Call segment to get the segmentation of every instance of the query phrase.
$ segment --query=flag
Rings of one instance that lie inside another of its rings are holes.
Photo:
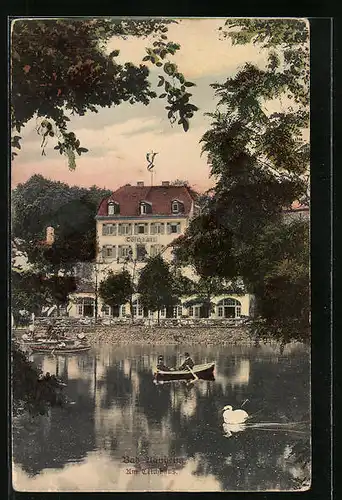
[[[159,153],[150,152],[152,153],[146,153],[146,158],[148,163],[147,170],[150,171],[154,168],[154,164],[153,164],[155,156]]]

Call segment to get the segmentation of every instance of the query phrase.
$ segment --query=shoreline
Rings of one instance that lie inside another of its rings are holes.
[[[207,345],[222,345],[234,343],[252,343],[256,339],[250,335],[247,327],[232,327],[228,328],[216,327],[206,327],[179,328],[161,327],[155,326],[151,327],[141,326],[113,326],[111,327],[98,327],[92,331],[84,332],[90,345],[106,344],[125,345],[138,344],[151,345],[193,345],[205,343]]]
[[[184,344],[189,345],[204,344],[208,345],[243,344],[250,344],[256,341],[256,338],[250,334],[249,329],[246,325],[232,326],[226,327],[218,326],[172,327],[165,326],[123,325],[99,326],[82,327],[82,332],[91,346],[100,344],[121,345],[141,344],[148,345],[179,345]],[[66,338],[74,337],[79,332],[75,329],[69,328],[63,331]],[[20,338],[25,331],[16,329],[12,333],[13,338]],[[45,332],[37,329],[34,336],[38,337]]]

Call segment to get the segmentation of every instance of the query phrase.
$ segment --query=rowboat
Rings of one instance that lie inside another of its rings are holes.
[[[28,339],[30,340],[22,339],[20,344],[25,346],[32,347],[46,347],[51,348],[56,347],[62,342],[63,342],[67,345],[74,345],[75,341],[74,339],[67,339],[59,340],[51,339],[47,339],[39,338],[41,339],[34,340]]]
[[[31,345],[30,348],[32,352],[39,353],[63,354],[76,353],[85,352],[89,350],[90,349],[90,345],[78,345],[80,346],[72,345],[64,345],[66,346],[55,345],[51,346],[47,345]]]
[[[213,380],[214,378],[213,373],[215,364],[216,363],[213,362],[209,363],[196,365],[192,368],[192,372],[188,370],[178,370],[164,371],[156,369],[154,376],[156,380],[169,380],[167,381],[176,380],[189,380],[194,379],[193,372],[199,379]]]

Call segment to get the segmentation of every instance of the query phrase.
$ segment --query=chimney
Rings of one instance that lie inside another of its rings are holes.
[[[144,182],[142,181],[138,181],[137,184],[138,187],[144,187]]]
[[[54,242],[54,228],[50,226],[46,228],[46,244],[48,245],[52,245]]]
[[[170,185],[170,181],[162,181],[162,186],[165,187],[169,186]]]

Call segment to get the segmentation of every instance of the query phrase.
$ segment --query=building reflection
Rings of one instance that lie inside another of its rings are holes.
[[[45,371],[55,373],[67,383],[67,396],[75,404],[66,408],[54,410],[37,427],[29,443],[26,438],[24,426],[15,433],[14,459],[27,474],[43,474],[42,471],[66,468],[69,463],[85,463],[95,456],[121,469],[117,481],[125,481],[125,488],[136,490],[152,487],[156,489],[166,484],[166,479],[137,476],[123,479],[125,467],[123,457],[183,457],[185,462],[178,467],[176,483],[171,483],[172,478],[167,478],[170,491],[176,488],[182,474],[194,474],[203,487],[206,478],[218,490],[256,490],[296,488],[303,479],[303,467],[290,460],[289,455],[299,438],[290,432],[277,433],[270,431],[223,428],[222,407],[229,404],[236,408],[249,396],[248,413],[257,414],[259,420],[275,419],[293,421],[304,419],[309,411],[309,356],[293,352],[274,363],[267,361],[271,353],[253,347],[205,348],[201,346],[191,349],[195,359],[216,360],[215,382],[199,381],[189,385],[179,382],[155,386],[152,379],[152,369],[160,352],[175,364],[179,361],[179,353],[172,347],[157,349],[149,347],[126,346],[111,348],[98,348],[84,356],[35,357],[35,361]],[[106,490],[105,483],[101,489]]]

